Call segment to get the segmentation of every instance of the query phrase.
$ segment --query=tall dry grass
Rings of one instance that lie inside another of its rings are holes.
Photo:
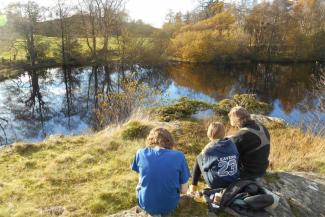
[[[325,174],[325,137],[320,136],[314,134],[310,132],[303,132],[299,129],[293,128],[281,128],[279,129],[270,129],[271,140],[270,169],[274,170],[278,170],[293,171],[291,170],[299,171],[316,172],[320,173]]]

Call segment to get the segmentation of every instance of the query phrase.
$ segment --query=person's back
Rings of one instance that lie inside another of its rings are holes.
[[[240,115],[247,116],[247,118],[237,124],[235,122],[231,125],[236,126],[240,129],[236,134],[231,137],[231,139],[236,145],[240,155],[240,162],[241,178],[249,178],[253,179],[261,177],[265,174],[269,164],[269,160],[268,159],[270,151],[270,136],[268,131],[262,124],[250,119],[246,111],[242,108],[235,108],[231,112],[230,115],[231,122],[237,114],[235,113],[244,113]]]
[[[226,139],[217,140],[209,144],[209,148],[207,148],[201,156],[203,159],[202,172],[205,180],[211,188],[224,188],[238,180],[239,176],[238,163],[239,158],[239,154],[235,145],[232,141],[226,138]]]
[[[241,128],[239,132],[232,137],[233,142],[237,145],[238,150],[241,155],[240,159],[243,169],[243,178],[256,177],[260,177],[264,175],[268,167],[269,163],[268,157],[270,152],[270,136],[268,130],[261,124],[254,121],[249,121]]]
[[[164,215],[169,213],[174,209],[175,209],[179,200],[182,189],[182,185],[186,184],[190,176],[190,174],[184,154],[178,151],[173,150],[161,147],[149,147],[138,150],[132,165],[132,169],[140,174],[138,187],[137,188],[137,199],[139,207],[146,211],[148,213],[154,215]]]
[[[225,130],[223,124],[218,122],[210,124],[208,130],[207,135],[211,142],[207,145],[197,157],[193,170],[193,175],[192,184],[189,193],[192,194],[196,189],[200,176],[202,175],[205,181],[209,186],[211,188],[224,188],[238,180],[239,176],[238,164],[239,154],[235,145],[230,139],[224,138]]]

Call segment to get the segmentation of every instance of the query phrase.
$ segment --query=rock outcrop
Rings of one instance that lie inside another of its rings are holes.
[[[274,178],[266,183],[267,188],[271,190],[281,197],[280,202],[278,209],[274,210],[273,216],[280,217],[301,217],[305,216],[312,217],[325,217],[325,177],[324,177],[309,173],[300,173],[282,173],[274,174]]]
[[[289,125],[285,120],[280,118],[267,116],[258,114],[251,114],[251,117],[252,119],[257,121],[265,125],[274,124],[280,125],[283,126],[287,126]]]
[[[292,172],[294,173],[276,173],[268,174],[264,180],[262,181],[264,186],[271,190],[279,196],[280,196],[279,206],[272,212],[270,216],[279,217],[325,217],[325,177],[310,173]],[[139,211],[135,208],[108,216],[109,217],[148,217],[149,215]],[[182,209],[187,209],[194,206],[187,206],[183,204],[181,208],[177,212],[177,216],[200,217],[214,216],[210,213],[204,212],[200,215],[188,215],[188,210],[186,210],[187,215],[182,215]],[[226,214],[219,215],[224,217],[233,215]]]

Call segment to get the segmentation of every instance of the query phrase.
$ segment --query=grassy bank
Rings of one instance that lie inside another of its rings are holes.
[[[39,58],[47,60],[54,59],[60,59],[61,57],[60,53],[61,45],[61,39],[57,37],[49,37],[38,35],[36,38],[38,47],[41,47],[43,56]],[[14,61],[14,56],[16,56],[16,61],[26,61],[26,55],[25,42],[21,39],[16,39],[13,46],[15,49],[7,47],[0,47],[0,59],[9,60]],[[86,42],[86,38],[77,38],[76,40],[78,51],[82,56],[89,56],[90,52]],[[117,49],[118,45],[116,38],[112,38],[109,43],[110,49],[115,50]],[[97,38],[97,50],[103,46],[103,38]]]
[[[177,143],[176,148],[184,152],[191,168],[196,156],[208,141],[206,137],[206,127],[211,120],[201,121],[188,120],[169,122],[147,121],[142,119],[137,122],[128,123],[118,127],[109,128],[96,134],[68,137],[59,136],[50,138],[43,142],[36,144],[19,143],[0,151],[0,216],[50,216],[64,211],[64,216],[102,216],[130,208],[136,204],[134,191],[137,181],[137,175],[130,170],[130,165],[137,149],[144,146],[144,140],[149,129],[156,126],[162,126],[168,128],[173,134]],[[282,170],[287,171],[295,170],[304,171],[310,171],[325,174],[325,166],[324,149],[325,139],[302,132],[297,129],[280,127],[276,125],[269,125],[272,140],[271,161],[271,170],[276,171]],[[204,203],[193,205],[193,210],[199,214],[205,213]],[[229,134],[234,130],[227,126]]]

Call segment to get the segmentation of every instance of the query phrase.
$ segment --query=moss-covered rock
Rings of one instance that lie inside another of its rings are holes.
[[[225,99],[215,104],[211,104],[203,101],[196,100],[192,100],[186,97],[180,98],[177,102],[173,104],[160,107],[153,109],[152,112],[161,121],[167,122],[177,120],[187,120],[191,118],[195,114],[199,112],[204,111],[211,109],[213,110],[216,116],[223,117],[224,121],[228,121],[227,115],[231,109],[236,106],[241,106],[247,109],[250,113],[255,114],[266,114],[272,111],[272,107],[270,104],[257,100],[256,95],[252,94],[236,94],[233,98],[229,99]]]
[[[214,108],[212,107],[214,106],[210,104],[203,101],[194,100],[190,100],[190,99],[186,97],[182,97],[174,104],[164,106],[154,109],[153,108],[153,113],[157,116],[159,120],[169,122],[169,121],[178,120],[182,120],[191,118],[191,116],[200,111],[203,111]]]

